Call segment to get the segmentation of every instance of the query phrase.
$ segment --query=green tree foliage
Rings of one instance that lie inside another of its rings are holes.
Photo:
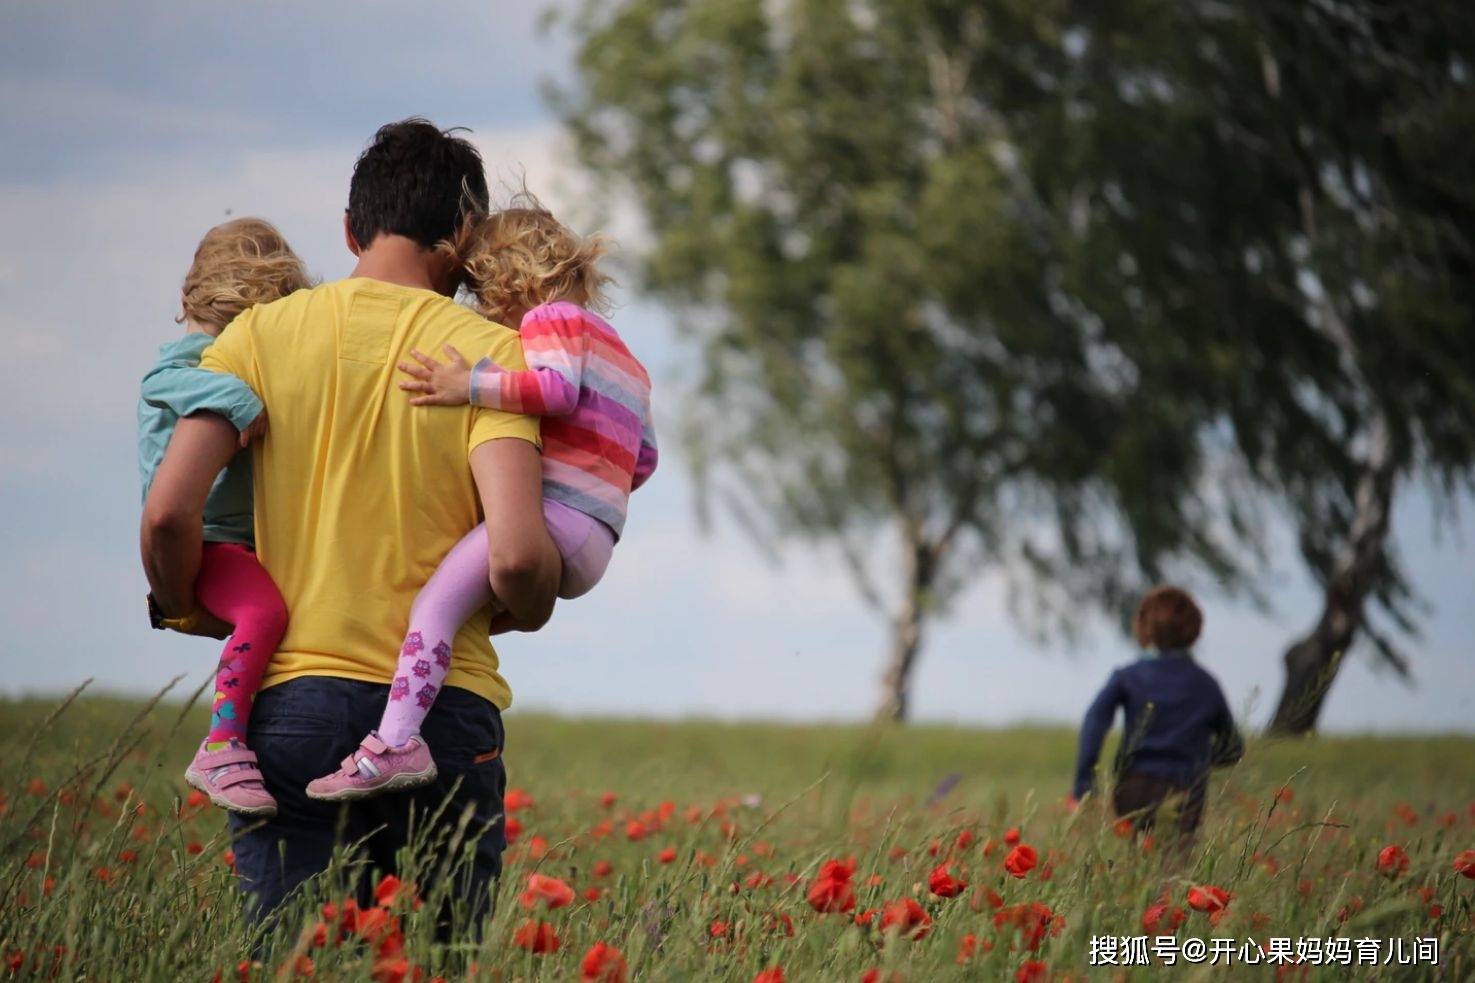
[[[643,282],[672,305],[700,354],[701,375],[683,414],[702,485],[764,535],[800,535],[840,547],[863,594],[889,617],[893,635],[880,713],[900,718],[926,621],[985,569],[1006,570],[1035,625],[1094,606],[1120,611],[1144,582],[1186,572],[1241,588],[1259,553],[1258,507],[1271,495],[1295,518],[1308,566],[1355,610],[1354,635],[1370,596],[1404,625],[1406,591],[1385,545],[1386,524],[1358,514],[1367,489],[1419,469],[1450,493],[1469,480],[1475,430],[1470,308],[1471,150],[1460,136],[1472,114],[1469,16],[1450,4],[1288,3],[873,0],[627,0],[588,3],[567,22],[579,43],[577,83],[557,97],[584,164],[634,194],[651,235]]]

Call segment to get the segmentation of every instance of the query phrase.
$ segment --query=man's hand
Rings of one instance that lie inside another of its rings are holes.
[[[520,621],[508,611],[501,611],[492,617],[488,634],[494,636],[516,632],[537,632],[547,621],[537,624],[531,624]]]
[[[183,634],[200,637],[206,637],[218,640],[225,640],[234,632],[234,626],[222,620],[204,609],[198,609],[195,614],[193,626],[189,630],[171,629]]]
[[[245,429],[240,432],[239,441],[239,447],[243,449],[249,446],[254,441],[262,438],[266,435],[268,428],[268,414],[264,408],[251,423]]]
[[[436,405],[463,406],[469,403],[471,367],[454,347],[448,344],[442,347],[449,361],[445,365],[416,350],[411,349],[410,356],[421,364],[415,366],[405,362],[398,363],[398,368],[413,377],[413,381],[400,381],[399,386],[402,390],[423,394],[411,399],[411,405]]]

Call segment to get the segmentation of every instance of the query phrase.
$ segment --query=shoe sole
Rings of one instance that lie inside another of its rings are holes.
[[[184,776],[187,784],[207,796],[211,803],[220,808],[242,816],[253,818],[274,818],[278,810],[273,804],[256,807],[242,807],[219,796],[202,774],[187,769]]]
[[[412,789],[432,782],[438,775],[437,767],[433,764],[427,769],[420,772],[403,772],[393,776],[380,785],[365,789],[351,787],[328,793],[315,792],[309,788],[306,792],[308,797],[317,801],[334,802],[362,800],[387,793]]]

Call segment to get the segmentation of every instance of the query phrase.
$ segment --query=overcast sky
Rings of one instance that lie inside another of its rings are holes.
[[[201,233],[228,215],[257,214],[276,222],[320,277],[339,278],[352,266],[341,240],[341,215],[353,159],[378,124],[414,113],[473,129],[494,178],[527,184],[576,223],[607,215],[627,245],[635,237],[618,203],[592,199],[573,171],[539,85],[569,72],[570,46],[539,33],[531,3],[218,5],[175,2],[69,3],[10,0],[0,8],[0,334],[12,364],[0,393],[0,669],[0,692],[59,692],[90,676],[108,690],[146,693],[181,672],[197,685],[214,666],[214,644],[149,631],[137,547],[136,401],[139,380],[175,327],[179,282]],[[731,529],[699,534],[683,462],[669,441],[661,472],[633,499],[631,521],[607,579],[592,596],[560,607],[550,628],[501,646],[518,706],[601,714],[859,719],[874,703],[883,642],[880,620],[856,601],[837,563],[796,549],[773,566]],[[995,724],[1026,720],[1074,721],[1111,666],[1134,655],[1123,640],[1105,631],[1078,650],[1033,647],[1007,620],[1002,584],[985,579],[932,635],[918,674],[914,709],[919,719]],[[1323,722],[1334,730],[1470,730],[1475,689],[1475,605],[1470,604],[1475,551],[1457,529],[1438,536],[1428,497],[1410,487],[1398,507],[1394,535],[1429,609],[1412,689],[1372,670],[1366,657],[1354,658],[1335,685]],[[1208,597],[1208,630],[1198,652],[1251,724],[1262,723],[1278,689],[1280,651],[1315,616],[1317,598],[1288,553],[1265,588],[1276,608],[1264,613]],[[656,376],[658,419],[671,420],[686,358],[660,308],[626,290],[614,322]]]

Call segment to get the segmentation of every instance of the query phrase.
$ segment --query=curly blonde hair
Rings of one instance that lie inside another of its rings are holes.
[[[524,192],[515,198],[516,205],[469,219],[454,239],[441,245],[465,271],[467,287],[475,297],[479,312],[490,319],[516,328],[523,313],[542,304],[566,300],[604,314],[609,306],[602,288],[612,280],[598,269],[598,262],[608,249],[603,236],[581,236],[568,229],[530,195]]]
[[[261,219],[246,217],[220,224],[209,230],[199,244],[182,286],[182,314],[177,321],[189,320],[221,330],[244,310],[257,304],[273,301],[312,284],[303,262],[291,249],[275,226]]]

